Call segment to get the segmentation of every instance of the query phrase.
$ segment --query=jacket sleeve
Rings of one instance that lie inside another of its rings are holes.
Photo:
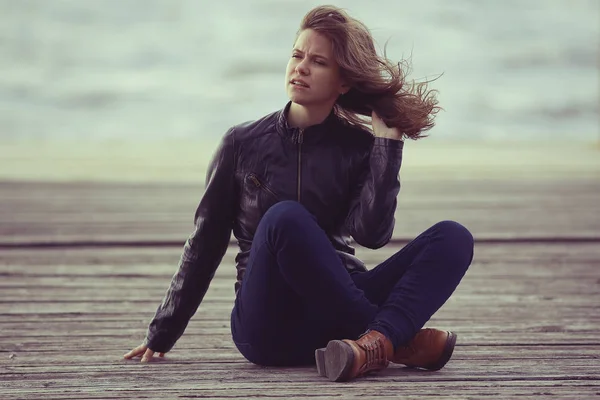
[[[383,138],[375,137],[370,153],[368,153],[363,161],[361,174],[351,200],[349,211],[346,221],[346,226],[350,234],[359,245],[372,249],[376,249],[385,246],[392,236],[395,223],[395,213],[400,186],[399,173],[402,159],[403,141]]]
[[[223,138],[208,168],[205,191],[195,213],[195,229],[185,243],[178,270],[173,277],[165,296],[148,328],[144,343],[155,352],[168,352],[181,336],[206,293],[217,268],[226,252],[230,238],[233,222],[234,208],[236,204],[234,142],[234,132],[231,128]]]

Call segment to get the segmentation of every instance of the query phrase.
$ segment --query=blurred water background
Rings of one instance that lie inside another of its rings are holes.
[[[323,2],[301,0],[0,0],[0,140],[28,139],[94,141],[99,139],[148,140],[218,138],[230,125],[257,118],[283,106],[287,100],[283,86],[285,68],[299,21],[310,8]],[[439,90],[439,104],[443,107],[431,136],[448,139],[499,140],[596,140],[599,136],[600,0],[459,0],[383,1],[347,0],[334,2],[368,25],[382,48],[386,40],[389,59],[412,57],[412,79],[431,79],[443,74],[431,87]]]

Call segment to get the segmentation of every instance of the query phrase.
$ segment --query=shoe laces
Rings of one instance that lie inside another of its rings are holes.
[[[388,365],[388,361],[383,342],[378,338],[374,341],[369,342],[359,345],[364,351],[366,360],[364,364],[361,369],[364,373],[369,370],[384,368]]]

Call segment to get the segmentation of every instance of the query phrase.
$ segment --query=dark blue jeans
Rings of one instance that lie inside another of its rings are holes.
[[[244,357],[255,364],[277,366],[304,365],[314,363],[314,350],[325,346],[332,339],[355,339],[367,329],[377,330],[387,336],[395,347],[406,344],[447,300],[460,282],[472,260],[474,243],[471,233],[460,224],[450,221],[441,222],[431,227],[387,260],[367,272],[348,273],[325,233],[318,225],[315,218],[300,203],[285,200],[271,207],[263,217],[255,234],[243,282],[237,295],[231,317],[232,338]]]

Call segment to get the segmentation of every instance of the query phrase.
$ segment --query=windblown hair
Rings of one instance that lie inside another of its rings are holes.
[[[405,138],[417,139],[427,136],[423,133],[434,126],[434,117],[441,108],[437,106],[436,91],[427,89],[428,81],[418,83],[406,81],[409,65],[407,60],[396,64],[387,59],[385,55],[378,56],[373,38],[368,28],[361,22],[349,16],[344,10],[334,6],[319,6],[308,12],[302,20],[298,34],[307,29],[311,29],[331,40],[335,59],[340,67],[341,75],[351,88],[347,93],[339,97],[334,107],[336,114],[350,123],[370,130],[368,122],[363,116],[370,117],[373,109],[388,126],[398,128]]]

